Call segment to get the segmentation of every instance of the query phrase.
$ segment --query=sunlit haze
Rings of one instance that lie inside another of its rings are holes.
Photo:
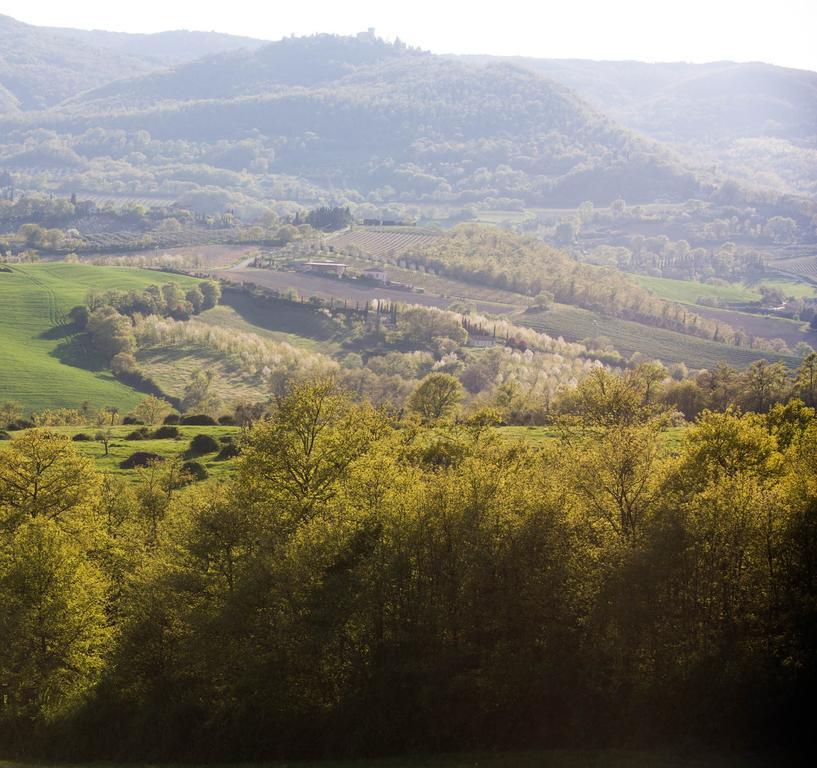
[[[759,61],[817,71],[817,50],[812,41],[817,21],[817,5],[811,0],[779,0],[775,2],[704,0],[660,2],[653,0],[577,0],[557,3],[511,0],[501,3],[446,2],[418,0],[404,5],[376,0],[355,0],[351,2],[259,3],[248,0],[208,4],[197,1],[112,3],[108,0],[47,1],[5,0],[0,11],[23,22],[40,25],[132,32],[154,32],[172,29],[210,30],[273,40],[292,34],[303,35],[321,32],[348,34],[372,27],[387,40],[398,36],[409,44],[440,53],[518,55],[548,58],[630,59],[646,61]]]

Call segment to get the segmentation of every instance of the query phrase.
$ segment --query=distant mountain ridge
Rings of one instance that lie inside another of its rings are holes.
[[[629,200],[685,199],[700,189],[699,181],[658,146],[617,126],[563,85],[511,65],[474,66],[367,37],[318,36],[290,38],[260,48],[215,55],[170,69],[105,85],[67,100],[61,109],[42,116],[42,124],[75,133],[93,128],[147,130],[154,139],[210,143],[259,140],[274,150],[275,160],[270,170],[369,194],[375,189],[392,190],[410,199],[477,200],[487,197],[511,197],[541,204],[565,201],[576,205],[587,198],[605,204],[622,195]]]
[[[0,113],[46,109],[78,94],[122,78],[130,78],[206,56],[244,48],[252,49],[264,45],[264,41],[209,32],[176,31],[153,34],[137,34],[42,27],[27,24],[0,14]]]
[[[253,50],[266,45],[269,41],[211,31],[172,30],[155,33],[127,33],[98,30],[82,30],[67,28],[44,28],[56,35],[80,41],[94,47],[107,49],[117,53],[155,62],[162,66],[173,66],[191,61],[203,57],[241,49]]]
[[[469,56],[456,58],[483,63],[505,61],[530,69],[564,84],[623,124],[661,140],[680,141],[704,138],[714,140],[765,135],[800,140],[817,141],[817,72],[793,69],[762,63],[715,62],[703,64],[679,63],[648,63],[633,61],[601,61],[513,57]]]
[[[355,36],[315,35],[270,43],[209,33],[177,32],[144,35],[40,29],[0,16],[0,127],[12,138],[0,144],[0,165],[19,172],[71,180],[58,183],[110,192],[122,188],[117,175],[129,177],[127,188],[166,196],[196,191],[196,187],[235,189],[234,195],[260,197],[299,188],[296,199],[315,199],[339,191],[348,201],[437,203],[459,205],[490,201],[499,206],[572,206],[586,200],[605,206],[620,197],[632,204],[706,197],[729,175],[748,178],[759,168],[763,181],[787,193],[812,183],[810,143],[812,117],[817,123],[817,75],[758,65],[686,65],[440,56],[380,40],[369,32]],[[781,163],[756,143],[770,135],[779,136]],[[14,53],[28,39],[33,51],[25,61]]]

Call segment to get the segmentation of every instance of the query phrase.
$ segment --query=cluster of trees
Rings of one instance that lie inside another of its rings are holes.
[[[114,374],[127,383],[142,391],[162,395],[162,389],[148,376],[141,371],[135,357],[138,346],[138,328],[144,321],[145,317],[166,317],[187,320],[193,315],[212,307],[218,303],[221,293],[220,283],[214,281],[202,281],[185,289],[175,283],[167,283],[161,286],[150,285],[143,291],[89,291],[86,304],[74,307],[68,315],[76,327],[87,332],[93,346],[109,363]]]
[[[598,263],[611,264],[624,270],[679,279],[705,280],[712,278],[731,280],[756,279],[766,273],[766,257],[753,248],[739,248],[735,243],[728,240],[716,248],[692,247],[686,239],[674,241],[665,235],[645,236],[638,234],[627,238],[627,246],[598,246],[593,250],[590,258]]]
[[[173,282],[166,283],[161,286],[151,285],[140,292],[133,290],[128,291],[110,290],[102,292],[93,289],[88,292],[84,308],[90,315],[104,307],[114,308],[118,313],[131,317],[138,315],[157,315],[178,320],[187,320],[192,316],[218,305],[221,295],[221,285],[215,280],[203,280],[186,287]],[[73,314],[81,324],[83,306],[74,310]]]
[[[578,387],[562,440],[531,448],[496,437],[489,411],[456,425],[446,422],[444,377],[417,399],[424,421],[395,421],[324,380],[301,383],[277,398],[246,439],[233,478],[189,487],[172,461],[149,466],[130,485],[97,473],[64,436],[29,430],[0,452],[0,740],[5,748],[81,757],[248,758],[483,747],[583,744],[686,743],[801,746],[809,741],[809,701],[817,673],[814,584],[817,423],[814,410],[795,400],[768,415],[704,411],[674,453],[666,449],[666,419],[647,371],[618,376],[600,370]]]
[[[331,232],[346,228],[353,222],[353,217],[348,206],[346,207],[335,206],[333,207],[323,206],[312,210],[305,216],[305,222],[315,229],[320,231]],[[293,223],[296,226],[302,223],[298,212]]]

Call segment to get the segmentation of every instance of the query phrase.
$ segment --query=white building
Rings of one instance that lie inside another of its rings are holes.
[[[380,267],[366,269],[363,273],[364,277],[381,283],[386,284],[387,280],[385,269]]]
[[[467,346],[481,348],[490,348],[496,346],[496,338],[493,336],[485,336],[468,334]]]
[[[340,277],[346,272],[347,264],[336,262],[322,262],[314,261],[312,262],[306,262],[302,267],[302,271],[306,273],[329,275]]]

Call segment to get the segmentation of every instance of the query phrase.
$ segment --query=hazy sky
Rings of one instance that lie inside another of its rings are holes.
[[[213,30],[274,40],[293,33],[299,35],[317,32],[352,33],[371,26],[384,38],[400,37],[406,42],[435,52],[468,53],[657,61],[762,61],[817,71],[817,0],[537,0],[469,0],[403,0],[313,0],[308,2],[257,0],[136,0],[130,3],[113,0],[0,0],[0,12],[33,24],[135,32],[150,32],[171,29]]]

